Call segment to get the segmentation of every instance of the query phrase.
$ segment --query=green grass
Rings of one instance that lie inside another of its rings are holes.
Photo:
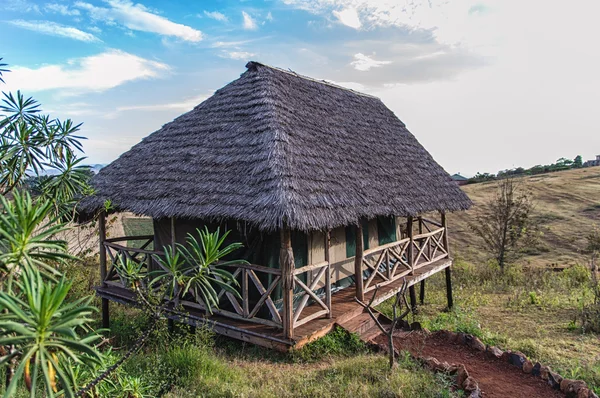
[[[459,393],[451,392],[451,379],[443,375],[436,375],[423,368],[406,354],[401,356],[398,368],[389,370],[387,356],[370,352],[357,337],[338,328],[328,335],[290,354],[284,354],[217,337],[208,330],[198,329],[193,333],[186,327],[180,326],[170,335],[163,321],[142,351],[126,362],[112,382],[131,383],[133,379],[139,384],[139,390],[151,391],[153,395],[173,398],[180,397],[396,397],[460,397]],[[123,344],[125,348],[145,326],[147,322],[142,312],[115,306],[116,317],[112,329],[114,345]]]

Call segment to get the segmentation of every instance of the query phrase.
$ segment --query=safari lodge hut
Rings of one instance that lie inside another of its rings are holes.
[[[219,334],[282,350],[300,346],[327,333],[337,324],[357,332],[365,315],[354,297],[368,301],[378,285],[375,304],[392,296],[401,288],[403,277],[409,282],[412,305],[416,305],[415,285],[421,282],[421,299],[426,278],[445,269],[449,307],[452,306],[451,281],[446,212],[469,209],[471,201],[394,114],[378,98],[252,61],[241,77],[220,89],[211,97],[142,140],[101,171],[92,179],[96,195],[83,202],[82,211],[100,213],[101,283],[96,292],[102,297],[104,324],[109,325],[108,300],[134,305],[136,296],[121,283],[114,266],[120,255],[129,258],[150,269],[157,266],[151,256],[161,254],[161,247],[184,241],[187,234],[205,226],[230,230],[229,240],[245,244],[238,256],[250,262],[230,269],[239,282],[241,299],[221,291],[218,311],[206,315],[201,301],[182,301],[186,313],[173,310],[168,317],[193,324],[208,324]],[[116,211],[127,211],[153,218],[154,236],[106,238],[104,204],[108,199]],[[145,243],[136,247],[127,243],[142,238]]]

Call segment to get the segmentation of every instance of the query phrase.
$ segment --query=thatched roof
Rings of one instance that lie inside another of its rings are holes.
[[[231,218],[246,221],[263,229],[279,228],[285,222],[293,228],[304,230],[328,228],[356,223],[360,218],[388,215],[406,216],[434,210],[466,210],[472,203],[446,172],[439,166],[399,119],[378,98],[250,61],[241,77],[217,91],[212,97],[145,138],[101,171],[92,180],[97,194],[82,204],[83,211],[97,210],[108,198],[119,209],[155,217],[204,218],[212,219]]]

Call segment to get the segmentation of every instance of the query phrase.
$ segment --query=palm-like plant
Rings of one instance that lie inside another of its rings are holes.
[[[212,314],[213,308],[218,308],[219,296],[214,286],[218,287],[240,298],[239,292],[236,288],[239,284],[232,274],[223,267],[248,263],[244,260],[220,261],[226,256],[244,246],[240,243],[233,243],[223,247],[229,231],[221,235],[220,228],[211,233],[206,226],[203,230],[197,229],[198,238],[189,233],[186,239],[187,245],[178,244],[176,253],[170,248],[165,248],[165,258],[155,257],[162,269],[157,272],[158,276],[154,279],[153,284],[157,282],[166,284],[169,297],[177,301],[184,293],[188,292],[204,303],[207,311]]]
[[[8,277],[9,285],[14,275],[27,266],[38,267],[49,275],[55,275],[59,273],[52,264],[74,258],[68,254],[66,242],[55,238],[57,234],[67,230],[66,226],[49,217],[53,204],[47,200],[34,201],[28,193],[15,192],[11,201],[4,197],[0,197],[0,281]]]
[[[44,386],[43,390],[51,397],[57,393],[60,385],[65,396],[74,397],[69,380],[69,373],[62,365],[70,362],[92,364],[100,362],[101,354],[91,345],[101,337],[93,331],[82,337],[78,335],[78,331],[89,331],[88,325],[92,320],[91,315],[96,309],[90,305],[91,298],[85,298],[66,304],[65,299],[72,283],[62,278],[55,284],[43,280],[41,274],[34,268],[26,267],[21,274],[19,286],[23,298],[0,291],[0,322],[3,326],[0,330],[0,345],[7,346],[12,345],[19,348],[0,360],[0,365],[4,365],[18,355],[19,364],[11,381],[6,389],[5,397],[10,397],[15,393],[18,382],[24,377],[33,398],[36,394],[40,381]]]

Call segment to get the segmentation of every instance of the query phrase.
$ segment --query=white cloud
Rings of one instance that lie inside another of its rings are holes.
[[[56,3],[49,3],[44,6],[44,10],[56,13],[67,16],[76,16],[80,15],[80,11],[77,9],[72,9],[65,5]]]
[[[361,53],[354,54],[354,61],[351,62],[351,64],[356,70],[363,71],[368,71],[372,68],[379,67],[389,64],[391,64],[391,61],[378,61],[368,56]]]
[[[251,57],[255,56],[256,54],[248,52],[242,51],[225,51],[218,55],[223,58],[228,58],[236,60],[245,60],[249,61]]]
[[[228,22],[228,20],[227,16],[220,12],[216,11],[214,11],[210,12],[205,10],[204,13],[204,15],[215,20],[222,22]]]
[[[118,50],[111,50],[92,56],[70,60],[65,65],[45,65],[36,69],[24,67],[14,66],[9,77],[5,79],[9,90],[37,91],[54,90],[65,90],[66,93],[99,92],[113,88],[128,82],[140,79],[157,78],[170,70],[169,66],[163,63],[149,60]]]
[[[117,108],[117,112],[136,111],[168,111],[172,110],[183,111],[189,111],[212,95],[212,91],[210,94],[193,97],[184,100],[180,102],[167,103],[148,105],[142,105],[122,106]]]
[[[7,22],[15,26],[45,34],[59,37],[63,37],[86,42],[91,42],[100,41],[97,37],[92,34],[85,32],[73,27],[62,25],[49,21],[34,21],[15,20]]]
[[[242,40],[238,41],[217,41],[213,43],[212,43],[211,47],[216,48],[233,47],[237,47],[255,41],[253,40]]]
[[[258,26],[256,22],[247,12],[243,11],[242,10],[243,20],[243,28],[247,30],[255,30],[259,27]]]
[[[27,12],[33,12],[38,14],[42,14],[38,5],[27,0],[3,0],[0,5],[0,9],[12,11]]]
[[[195,42],[200,42],[203,38],[202,32],[198,30],[186,25],[175,23],[164,17],[151,12],[141,4],[135,4],[127,0],[107,0],[109,7],[97,7],[91,4],[80,1],[75,2],[75,6],[81,9],[88,11],[92,19],[104,22],[108,24],[114,24],[119,23],[132,30],[156,33],[165,36],[172,36],[186,41]]]
[[[350,27],[355,29],[359,29],[362,25],[356,9],[352,8],[348,8],[340,11],[334,10],[333,12],[334,16],[343,24]]]
[[[271,12],[269,11],[267,15],[266,16],[266,20],[270,22],[272,22],[274,19]]]
[[[345,25],[358,29],[360,27],[367,29],[395,26],[411,29],[418,29],[431,30],[438,41],[451,44],[467,41],[480,42],[488,37],[489,28],[481,21],[486,18],[477,18],[487,15],[487,11],[507,2],[515,2],[510,0],[353,0],[282,0],[285,4],[317,14],[334,16]]]

